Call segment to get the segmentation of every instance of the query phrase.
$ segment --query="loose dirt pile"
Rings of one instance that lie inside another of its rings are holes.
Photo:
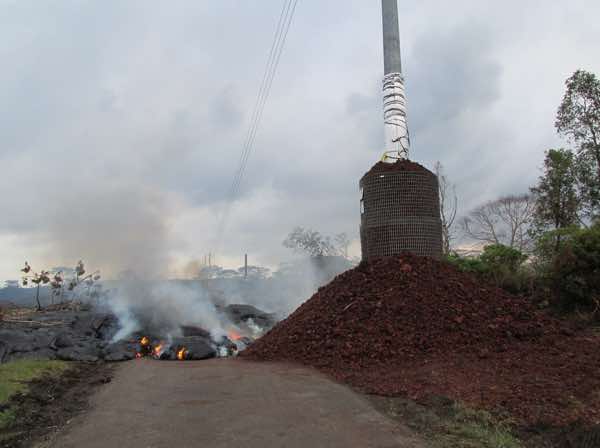
[[[448,263],[407,255],[364,262],[358,267],[339,276],[247,350],[242,356],[259,360],[286,360],[314,366],[366,392],[382,395],[404,395],[417,400],[435,394],[490,408],[502,407],[524,423],[563,424],[580,418],[594,424],[600,421],[600,353],[597,349],[600,337],[575,331],[566,324],[538,310],[528,301],[479,282],[473,276],[458,271]]]
[[[431,173],[428,169],[418,163],[411,161],[407,159],[402,159],[394,163],[380,162],[376,163],[366,174],[366,175],[370,174],[391,172],[405,171],[410,172],[422,172]]]

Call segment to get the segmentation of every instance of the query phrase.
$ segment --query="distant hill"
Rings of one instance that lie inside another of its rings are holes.
[[[35,288],[25,288],[12,286],[8,286],[0,289],[0,304],[11,303],[22,306],[31,306],[35,305]],[[50,303],[50,289],[46,287],[40,287],[40,300],[42,305]]]

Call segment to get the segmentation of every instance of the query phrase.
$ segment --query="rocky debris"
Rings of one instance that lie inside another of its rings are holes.
[[[186,359],[193,360],[202,360],[216,357],[216,351],[214,345],[208,340],[196,337],[192,337],[190,338],[179,338],[174,341],[174,346],[177,347],[185,348],[187,352]]]
[[[61,360],[68,361],[94,362],[100,360],[100,351],[98,347],[91,345],[85,345],[70,347],[59,349],[56,353],[56,358]]]
[[[133,343],[129,341],[120,341],[115,343],[109,344],[105,347],[103,349],[100,356],[103,359],[108,362],[117,362],[130,360],[135,358],[135,354],[137,353],[137,344]]]
[[[275,314],[266,313],[250,305],[231,304],[225,307],[224,312],[231,322],[239,326],[243,326],[252,323],[263,329],[267,330],[273,327],[277,321]]]
[[[600,396],[589,393],[600,388],[600,352],[597,348],[600,337],[586,335],[539,310],[525,298],[514,296],[488,285],[442,261],[407,254],[364,262],[356,268],[340,275],[241,354],[249,359],[291,361],[313,366],[366,392],[391,396],[398,395],[418,399],[434,394],[493,409],[502,405],[524,422],[545,421],[560,424],[575,418],[598,422],[600,415]],[[585,406],[565,408],[564,398],[568,396]]]
[[[217,347],[210,338],[206,338],[202,336],[186,336],[174,338],[168,342],[161,341],[158,339],[150,339],[150,351],[144,355],[156,357],[162,360],[203,360],[213,358],[217,356]],[[158,354],[153,349],[160,345],[161,348]],[[142,346],[137,346],[138,353],[143,353]],[[180,352],[181,358],[177,358]],[[222,345],[225,345],[224,340]]]
[[[65,348],[70,347],[74,345],[74,343],[70,336],[66,333],[64,332],[58,334],[51,343],[50,346],[51,349],[56,350]]]
[[[90,362],[102,359],[105,352],[108,338],[115,334],[118,329],[118,321],[114,316],[104,313],[98,313],[89,307],[79,307],[75,308],[71,307],[58,307],[40,312],[31,312],[23,315],[18,319],[0,321],[0,351],[0,362],[5,362],[13,359],[32,358],[55,359]],[[134,351],[131,356],[135,355]]]
[[[198,327],[190,326],[182,326],[181,329],[182,333],[184,337],[194,336],[198,336],[202,337],[206,339],[210,339],[210,332],[207,331],[202,328]]]
[[[426,168],[418,163],[405,159],[393,163],[379,162],[374,165],[365,175],[376,174],[380,173],[404,171],[407,172],[425,172],[431,174],[431,172]]]
[[[91,307],[57,307],[39,312],[20,310],[13,312],[13,318],[0,321],[0,362],[24,358],[42,358],[89,362],[102,360],[114,362],[132,359],[143,351],[139,344],[142,337],[146,336],[153,342],[149,349],[164,341],[169,341],[169,348],[163,359],[176,359],[178,349],[186,347],[188,355],[185,359],[197,360],[215,357],[219,353],[236,353],[251,343],[250,339],[233,342],[226,338],[221,341],[213,341],[210,332],[200,327],[190,326],[181,327],[181,336],[173,340],[169,335],[162,335],[158,329],[153,332],[133,334],[129,340],[111,342],[119,327],[118,319],[110,313],[96,311]],[[270,328],[274,322],[274,316],[251,306],[241,305],[230,305],[220,310],[245,333],[253,334],[257,326]]]

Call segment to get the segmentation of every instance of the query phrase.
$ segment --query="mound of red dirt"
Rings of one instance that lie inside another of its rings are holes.
[[[576,333],[564,323],[538,310],[525,298],[517,297],[485,284],[444,262],[407,254],[400,256],[368,261],[337,277],[246,351],[243,355],[249,359],[288,361],[311,365],[366,392],[384,395],[406,395],[418,399],[434,393],[490,408],[502,405],[523,421],[530,423],[544,422],[561,423],[579,417],[595,422],[600,416],[593,409],[600,409],[600,394],[589,392],[600,388],[600,355],[597,348],[599,338]],[[571,400],[573,409],[565,409],[565,400]]]
[[[410,172],[425,172],[431,174],[431,172],[426,168],[418,163],[411,161],[407,159],[401,159],[396,162],[392,163],[383,162],[381,161],[375,164],[366,174],[366,175],[382,173],[403,171]]]

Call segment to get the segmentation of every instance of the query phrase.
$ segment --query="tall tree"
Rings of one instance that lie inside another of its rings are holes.
[[[581,184],[582,198],[587,209],[587,216],[594,217],[600,216],[600,80],[592,73],[582,70],[577,70],[566,82],[566,92],[559,108],[555,125],[558,132],[568,138],[577,145],[578,160],[577,160],[579,179]]]
[[[463,218],[461,224],[464,232],[469,238],[491,244],[501,244],[525,252],[530,250],[531,240],[529,233],[529,229],[532,222],[534,207],[534,200],[530,194],[505,196],[493,201],[488,202],[472,210],[467,217]]]
[[[333,255],[337,255],[337,250],[330,238],[322,235],[317,231],[310,229],[305,229],[301,227],[297,227],[292,230],[283,243],[284,247],[292,249],[298,252],[303,252],[313,257]]]
[[[453,238],[453,227],[457,213],[458,198],[457,198],[455,185],[451,184],[444,172],[442,164],[438,161],[435,165],[435,173],[438,179],[438,183],[440,203],[440,215],[442,223],[443,251],[445,255],[449,255],[451,251],[451,242]]]
[[[537,233],[545,232],[550,229],[558,230],[577,224],[579,205],[577,190],[577,178],[575,168],[575,156],[571,151],[563,149],[550,149],[546,154],[544,165],[544,173],[539,178],[538,184],[531,190],[535,197],[534,222],[533,230]],[[560,248],[560,233],[556,233],[555,252]]]

